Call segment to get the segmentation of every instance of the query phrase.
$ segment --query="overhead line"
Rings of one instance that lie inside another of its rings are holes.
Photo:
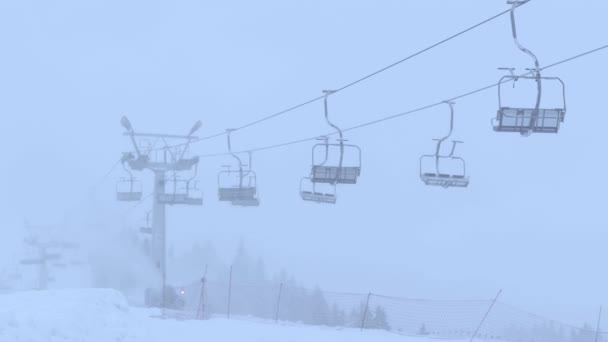
[[[495,15],[446,38],[425,48],[410,55],[362,77],[336,89],[335,90],[332,95],[356,85],[412,59],[448,42],[469,32],[494,20],[510,12],[510,9],[501,12]],[[324,98],[324,94],[308,100],[275,113],[235,128],[234,131],[238,131],[261,123],[274,118],[288,113],[318,101]],[[215,138],[226,134],[225,131],[195,139],[189,142],[194,143]],[[173,145],[174,147],[186,145],[185,143]],[[525,2],[518,6],[523,6],[529,2]]]
[[[119,158],[109,169],[91,188],[83,198],[87,196],[98,187],[102,185],[109,177],[120,163],[121,159]],[[69,219],[76,209],[77,209],[85,202],[83,201],[79,201],[81,202],[76,203],[70,208],[67,210],[63,217],[64,221],[65,220]]]
[[[354,130],[386,121],[423,111],[443,104],[446,100],[444,100],[408,111],[396,114],[375,120],[347,128],[342,131],[345,132]],[[608,44],[594,49],[568,58],[543,67],[539,70],[546,70],[592,54],[608,48]],[[307,138],[252,149],[235,152],[236,153],[241,153],[261,151],[292,145],[312,140],[316,140],[319,136]],[[470,96],[496,87],[504,83],[512,82],[512,80],[502,80],[502,81],[486,86],[477,89],[457,96],[449,99],[447,101],[452,101]],[[223,156],[229,155],[229,153],[217,153],[213,154],[199,155],[200,158]],[[527,76],[532,73],[532,71],[518,76],[521,77]],[[334,135],[337,133],[333,132],[331,133],[325,134],[325,136]]]
[[[119,158],[113,165],[104,175],[98,182],[94,187],[96,187],[102,184],[112,173],[122,160],[122,159]]]
[[[149,194],[145,196],[132,206],[126,210],[123,214],[123,216],[127,216],[129,214],[138,207],[142,204],[155,193],[149,193]]]
[[[541,71],[547,69],[560,65],[585,56],[589,55],[604,49],[608,48],[608,44],[599,47],[595,49],[582,53],[566,59],[560,61],[549,65],[540,69]]]
[[[510,12],[512,9],[508,9],[470,27],[436,43],[407,57],[404,58],[381,69],[361,78],[333,91],[338,92],[353,86],[370,78],[379,74],[400,64],[420,55],[454,39],[490,22]],[[522,6],[528,2],[518,5]]]

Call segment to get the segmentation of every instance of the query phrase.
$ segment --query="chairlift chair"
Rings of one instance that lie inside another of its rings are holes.
[[[255,206],[259,205],[259,201],[257,198],[256,174],[252,171],[231,170],[228,168],[218,173],[218,197],[220,201],[228,201],[235,205],[246,206]]]
[[[317,184],[310,179],[312,178],[306,177],[301,179],[300,186],[300,195],[303,200],[308,201],[319,203],[335,204],[337,200],[336,191],[336,185],[334,184],[328,185],[334,190],[331,192],[322,192],[317,189]],[[306,182],[311,183],[311,189],[306,189],[304,185]]]
[[[311,170],[311,181],[314,183],[327,183],[332,184],[336,183],[341,184],[356,184],[357,180],[361,173],[361,150],[358,146],[349,144],[343,144],[344,140],[337,144],[329,144],[327,140],[323,143],[316,144],[313,148],[313,164]],[[343,154],[355,156],[356,159],[354,165],[346,166],[327,165],[327,163],[329,152],[332,148],[338,148]],[[320,150],[324,152],[325,155],[323,163],[315,163]]]
[[[557,77],[541,77],[519,76],[508,75],[501,78],[498,88],[499,107],[496,118],[491,119],[494,131],[499,132],[515,132],[527,136],[533,133],[558,133],[560,125],[564,121],[566,110],[565,83]],[[511,80],[515,81],[519,79],[540,81],[545,80],[560,82],[562,89],[563,106],[560,108],[540,108],[540,106],[533,108],[518,108],[503,106],[502,91],[502,84],[507,80]]]
[[[197,171],[197,164],[195,167],[195,173],[193,177],[187,180],[180,180],[175,173],[173,179],[168,181],[171,191],[167,192],[165,187],[165,193],[159,194],[157,196],[157,201],[162,204],[175,205],[192,205],[199,206],[203,204],[203,200],[202,191],[198,189],[198,181],[194,181]]]
[[[446,156],[438,155],[425,155],[420,158],[420,171],[421,169],[420,177],[426,185],[439,186],[446,188],[453,187],[467,187],[469,183],[469,178],[466,174],[466,165],[464,159],[452,155],[453,152],[451,154]],[[458,164],[460,172],[456,172],[452,171],[448,172],[444,171],[441,166],[446,164],[453,164],[452,165]],[[423,167],[425,160],[434,161],[435,165],[433,169],[423,171],[425,167]],[[453,140],[453,150],[458,142]]]
[[[534,68],[530,69],[527,74],[520,76],[516,76],[512,68],[499,68],[502,70],[508,70],[510,74],[502,77],[498,84],[498,91],[499,107],[496,118],[492,119],[492,123],[494,131],[499,132],[515,132],[519,133],[523,136],[528,136],[533,133],[558,133],[561,124],[564,120],[566,112],[566,99],[565,84],[560,78],[554,77],[542,77],[540,65],[537,56],[528,49],[521,45],[518,39],[515,17],[515,9],[522,4],[529,0],[524,1],[508,1],[507,3],[511,5],[511,23],[513,39],[517,47],[533,59],[534,63]],[[503,83],[515,82],[519,80],[532,80],[536,82],[537,86],[537,93],[535,106],[531,108],[519,108],[503,106],[502,91],[502,87]],[[558,82],[561,84],[563,104],[560,108],[542,108],[543,81]]]
[[[452,141],[452,145],[451,152],[446,155],[441,155],[441,144],[450,137],[453,131],[454,113],[453,102],[446,102],[450,107],[451,116],[450,117],[450,130],[447,136],[440,139],[432,139],[437,142],[436,151],[434,155],[423,155],[420,159],[420,178],[426,185],[435,186],[440,186],[445,188],[454,187],[467,187],[469,184],[469,178],[466,172],[466,162],[460,157],[454,156],[455,150],[458,143],[463,143],[460,141]],[[432,162],[433,168],[426,168],[424,167]],[[444,166],[451,166],[449,169]]]
[[[142,185],[140,181],[130,178],[121,178],[116,185],[116,197],[118,201],[131,202],[136,202],[141,200],[143,194],[142,189]]]
[[[350,144],[345,144],[346,141],[343,136],[343,131],[329,119],[328,104],[328,96],[335,92],[326,90],[324,93],[324,116],[326,121],[329,126],[336,130],[339,136],[337,143],[331,144],[326,136],[319,138],[324,143],[319,143],[313,146],[312,155],[312,163],[310,180],[314,183],[343,184],[356,184],[361,172],[361,150],[358,146]],[[338,157],[338,162],[330,161],[330,151],[337,148],[339,152]],[[345,165],[345,155],[348,157],[353,156],[354,160],[350,165]],[[317,163],[319,152],[324,156],[321,163]]]
[[[234,129],[228,129],[227,139],[228,149],[231,156],[236,159],[238,166],[238,170],[231,170],[229,165],[224,165],[225,170],[219,172],[218,177],[218,197],[219,201],[231,202],[232,205],[247,207],[255,207],[259,206],[260,202],[257,196],[257,175],[252,169],[252,153],[248,151],[249,164],[244,164],[239,156],[232,152],[231,143],[231,133]]]
[[[141,200],[143,195],[142,188],[142,183],[134,178],[132,173],[125,165],[127,158],[123,156],[122,164],[123,168],[128,175],[128,177],[123,177],[117,181],[116,186],[116,197],[118,201],[131,202],[136,202]]]
[[[162,204],[175,205],[193,205],[198,206],[203,205],[203,201],[202,192],[198,188],[198,182],[189,183],[188,181],[178,180],[171,180],[170,183],[173,191],[157,195],[157,201]]]

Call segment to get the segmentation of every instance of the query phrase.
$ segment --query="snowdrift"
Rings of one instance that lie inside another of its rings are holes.
[[[0,295],[0,341],[5,342],[21,341],[36,342],[168,342],[176,341],[183,342],[205,341],[230,342],[262,341],[267,342],[335,342],[339,341],[358,342],[426,342],[432,340],[423,338],[401,336],[383,331],[335,328],[271,322],[261,320],[213,318],[208,320],[176,319],[159,319],[159,310],[153,309],[129,308],[124,296],[117,291],[104,289],[79,290],[30,291],[12,294]]]

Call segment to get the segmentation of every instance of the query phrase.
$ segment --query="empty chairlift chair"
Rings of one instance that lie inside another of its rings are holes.
[[[523,136],[528,136],[533,133],[557,133],[564,119],[566,112],[566,102],[565,85],[563,81],[556,77],[543,77],[538,59],[530,50],[522,46],[518,40],[515,16],[515,9],[520,5],[528,1],[507,1],[511,6],[511,22],[513,39],[517,47],[522,51],[531,57],[534,61],[534,68],[529,70],[527,74],[520,76],[516,76],[512,68],[501,68],[501,70],[506,70],[510,71],[510,75],[506,75],[500,79],[498,86],[499,107],[496,118],[492,120],[494,131],[499,132],[515,132],[519,133]],[[535,81],[537,86],[536,101],[534,107],[511,107],[503,105],[503,91],[502,87],[503,83],[508,83],[520,80]],[[561,85],[561,94],[562,102],[558,108],[542,108],[543,85],[544,81],[557,82]]]
[[[174,173],[172,179],[165,180],[165,184],[164,193],[158,194],[157,197],[157,201],[162,204],[175,205],[193,205],[198,206],[203,205],[203,195],[202,191],[198,189],[198,183],[195,179],[198,173],[198,158],[191,160],[194,165],[194,173],[191,178],[185,180],[181,180],[178,178],[177,173]]]
[[[343,144],[347,140],[339,139],[337,144],[329,144],[328,139],[323,143],[316,144],[313,148],[313,157],[312,155],[313,164],[311,170],[311,182],[316,183],[341,184],[356,184],[361,172],[361,151],[359,147],[355,145]],[[339,155],[338,163],[332,165],[328,160],[330,155]],[[350,164],[345,161],[345,156],[351,157]],[[319,158],[320,154],[325,157]],[[324,161],[319,162],[320,158]]]
[[[311,171],[311,177],[305,177],[301,179],[300,186],[300,195],[303,200],[319,203],[335,204],[337,199],[336,192],[335,176],[331,180],[333,181],[319,181],[320,177],[314,178],[316,171],[325,166],[327,162],[329,154],[329,150],[328,137],[324,136],[316,139],[323,141],[323,144],[318,144],[313,147],[313,165]],[[323,162],[316,163],[315,154],[315,150],[319,146],[324,146]]]
[[[132,172],[126,167],[126,162],[134,156],[129,154],[125,154],[121,160],[123,168],[128,175],[128,177],[124,177],[119,180],[116,184],[116,197],[118,201],[131,202],[136,202],[142,200],[142,185],[140,181],[136,180],[133,176]]]
[[[306,178],[302,178],[300,185],[300,195],[303,200],[308,201],[319,203],[335,204],[337,199],[336,192],[336,184],[325,184],[323,187],[329,189],[323,191],[319,189],[322,185],[314,183],[309,177],[304,177]]]
[[[231,170],[228,168],[220,172],[218,176],[218,197],[220,201],[224,201],[231,202],[231,204],[241,206],[258,206],[259,202],[257,195],[256,176],[253,171],[237,170]]]
[[[447,136],[440,139],[433,139],[437,144],[435,154],[431,155],[425,155],[420,158],[420,178],[426,185],[435,186],[440,186],[445,188],[454,187],[467,187],[469,184],[469,178],[466,172],[466,164],[463,158],[454,156],[455,150],[458,143],[463,143],[460,141],[453,141],[451,152],[446,155],[441,155],[441,144],[450,137],[453,131],[454,113],[453,102],[446,102],[450,107],[450,130]]]
[[[131,202],[136,202],[142,200],[142,185],[140,181],[136,180],[132,177],[123,178],[118,181],[116,185],[116,197],[118,201]]]
[[[245,166],[239,157],[231,151],[230,133],[234,130],[228,130],[228,146],[230,154],[238,161],[238,170],[231,170],[229,166],[223,166],[227,168],[218,174],[218,197],[219,201],[224,201],[231,202],[232,205],[247,207],[254,207],[259,206],[260,202],[257,196],[257,174],[251,169],[252,159],[252,154],[248,151],[249,159],[249,164]],[[247,166],[247,169],[243,168]]]
[[[166,181],[165,192],[157,195],[158,202],[162,204],[175,205],[194,205],[199,206],[203,204],[203,199],[202,192],[198,188],[198,182],[191,180],[180,180],[174,175],[173,179]]]
[[[300,195],[303,200],[321,203],[336,203],[336,190],[335,188],[337,184],[356,184],[361,173],[361,151],[358,146],[345,143],[342,130],[330,121],[328,111],[328,103],[327,98],[334,91],[324,91],[324,116],[326,121],[329,126],[336,130],[339,136],[337,143],[330,144],[328,137],[324,136],[318,139],[324,141],[315,145],[312,150],[312,164],[309,178],[305,177],[301,180],[300,187]],[[320,184],[332,185],[328,189],[329,191],[317,191],[317,186]],[[310,187],[305,186],[307,182],[311,183]]]
[[[315,145],[313,148],[311,175],[311,182],[316,183],[341,184],[356,184],[361,172],[361,151],[358,146],[344,143],[348,140],[344,139],[342,130],[329,119],[328,102],[328,96],[335,92],[326,90],[324,93],[324,116],[327,123],[331,128],[335,129],[339,136],[337,143],[329,144],[327,136],[320,138],[325,142]],[[324,156],[321,158],[317,157],[320,155]],[[320,158],[323,161],[319,163]]]

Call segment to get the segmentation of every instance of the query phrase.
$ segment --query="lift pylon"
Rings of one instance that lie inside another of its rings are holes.
[[[193,179],[197,176],[199,157],[186,157],[191,142],[197,138],[194,134],[202,125],[199,120],[194,124],[187,135],[177,135],[150,133],[136,133],[128,119],[124,115],[120,122],[126,131],[124,135],[130,138],[133,146],[133,152],[128,152],[123,155],[123,163],[132,171],[150,170],[154,175],[154,190],[152,214],[152,225],[147,233],[151,235],[150,253],[154,264],[161,274],[163,284],[159,287],[163,293],[162,298],[162,307],[165,308],[166,270],[166,220],[165,215],[166,205],[202,205],[202,195],[196,188],[196,181]],[[162,145],[163,147],[155,149],[141,149],[137,139],[151,139],[155,141],[152,146]],[[194,170],[193,176],[187,180],[182,181],[179,177],[180,172],[188,172]],[[170,145],[169,141],[180,141],[180,144]],[[167,173],[172,173],[173,179],[167,179]]]

